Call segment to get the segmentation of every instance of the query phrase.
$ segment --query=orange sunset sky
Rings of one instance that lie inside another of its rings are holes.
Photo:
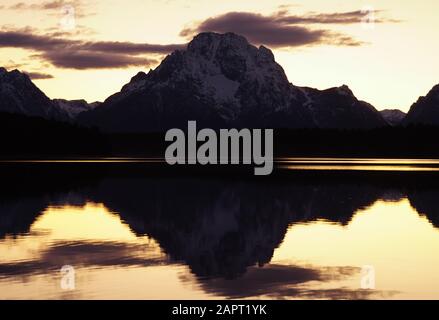
[[[189,41],[196,33],[201,31],[234,32],[245,36],[256,45],[263,44],[273,50],[277,61],[283,66],[290,81],[295,85],[316,87],[320,89],[347,84],[358,98],[372,103],[377,109],[396,108],[406,111],[419,96],[424,95],[439,81],[439,42],[436,35],[439,25],[439,0],[404,1],[388,0],[355,0],[345,1],[323,0],[268,1],[232,0],[213,1],[201,0],[83,0],[62,1],[56,0],[38,1],[0,0],[0,65],[10,70],[15,68],[29,73],[39,87],[51,98],[84,99],[90,102],[103,100],[117,91],[139,71],[156,67],[164,56]]]

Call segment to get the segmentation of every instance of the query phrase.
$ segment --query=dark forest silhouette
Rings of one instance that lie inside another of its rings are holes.
[[[145,133],[141,134],[129,133],[102,133],[98,129],[81,127],[73,124],[14,114],[0,113],[1,158],[66,158],[122,156],[130,157],[143,156],[163,157],[167,145],[164,140],[164,133]],[[431,126],[410,126],[406,127],[389,127],[367,130],[307,129],[274,129],[274,156],[357,157],[435,158],[439,156],[439,127]]]

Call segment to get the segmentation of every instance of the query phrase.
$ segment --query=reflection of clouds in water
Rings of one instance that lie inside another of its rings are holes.
[[[331,288],[313,289],[320,283],[326,283],[332,281],[338,281],[358,275],[361,268],[353,267],[323,267],[284,265],[271,264],[263,267],[250,267],[242,277],[233,280],[229,280],[221,278],[199,280],[201,287],[207,292],[233,299],[238,299],[252,297],[266,297],[280,299],[301,299],[305,298],[314,299],[363,299],[377,297],[388,297],[395,293],[391,292],[384,292],[372,290],[368,290],[345,288]],[[182,281],[191,283],[194,280],[183,273],[180,277]]]
[[[83,197],[68,192],[62,200],[57,198],[40,213],[35,216],[28,232],[9,235],[0,241],[0,251],[4,255],[0,265],[0,279],[11,276],[24,278],[33,275],[47,274],[56,271],[63,265],[72,265],[79,268],[124,267],[161,265],[166,262],[166,257],[161,251],[154,240],[147,237],[137,236],[121,221],[119,216],[108,211],[102,204],[86,202]]]
[[[394,292],[357,290],[355,286],[344,286],[343,281],[356,276],[359,271],[356,267],[325,267],[325,263],[314,266],[293,265],[279,265],[273,258],[275,250],[285,244],[285,235],[291,225],[313,225],[315,221],[329,221],[340,226],[349,226],[360,209],[369,208],[381,199],[392,205],[408,198],[412,206],[434,223],[437,218],[435,206],[439,193],[438,189],[404,188],[387,188],[380,185],[326,181],[251,182],[201,179],[120,179],[104,179],[97,185],[87,188],[78,188],[73,192],[11,198],[0,200],[0,243],[7,241],[13,246],[29,238],[49,238],[27,258],[0,261],[0,279],[11,277],[23,279],[59,270],[60,266],[68,264],[81,268],[107,269],[114,267],[123,268],[168,265],[175,262],[182,262],[188,266],[192,274],[182,273],[179,280],[198,286],[206,293],[234,298],[257,296],[273,298],[297,298],[358,299],[391,297]],[[107,212],[90,220],[92,208]],[[143,240],[145,235],[156,241],[149,247]],[[58,229],[47,232],[48,221],[57,225]],[[69,216],[62,216],[62,211],[69,211]],[[357,263],[344,263],[351,266]]]
[[[137,266],[142,267],[168,264],[166,257],[155,252],[155,248],[148,249],[146,244],[103,242],[98,243],[77,241],[75,242],[61,242],[55,243],[50,247],[45,249],[37,258],[29,260],[10,262],[4,262],[0,263],[0,279],[5,277],[14,276],[21,276],[25,277],[38,274],[45,274],[56,271],[63,265],[68,264],[78,267],[96,268],[101,267],[130,267]]]

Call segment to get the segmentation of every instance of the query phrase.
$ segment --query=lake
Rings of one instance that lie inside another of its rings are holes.
[[[0,299],[333,299],[439,299],[439,184],[438,161],[426,159],[277,159],[275,175],[259,178],[245,172],[225,169],[218,170],[189,168],[171,169],[156,159],[118,159],[4,161],[0,162],[0,172],[3,179],[0,196]],[[69,273],[60,272],[67,265]]]

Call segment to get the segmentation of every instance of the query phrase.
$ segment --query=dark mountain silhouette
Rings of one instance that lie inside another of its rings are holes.
[[[104,153],[106,149],[105,139],[96,130],[82,127],[75,123],[74,117],[85,108],[90,109],[97,105],[89,105],[84,101],[51,100],[33,84],[28,75],[15,70],[9,72],[0,67],[0,134],[3,138],[0,143],[0,157],[4,158],[23,157],[41,157],[83,155],[95,155]]]
[[[15,70],[9,72],[4,68],[0,68],[0,112],[4,112],[32,117],[39,117],[48,120],[53,120],[63,122],[74,122],[78,114],[82,112],[92,110],[101,104],[98,102],[89,104],[84,100],[71,100],[57,99],[51,100],[35,85],[26,73]]]
[[[407,115],[403,121],[403,125],[432,125],[436,126],[439,125],[439,85],[435,85],[427,95],[419,98],[417,102],[412,105]]]
[[[426,216],[433,225],[437,228],[439,228],[439,207],[437,203],[437,199],[439,199],[439,189],[424,188],[421,187],[416,189],[410,190],[408,196],[410,203],[417,211],[421,215]]]
[[[5,112],[18,114],[35,117],[39,117],[51,120],[66,121],[68,118],[65,113],[61,110],[39,89],[35,86],[27,74],[14,70],[8,73],[5,68],[0,68],[0,112]]]
[[[51,100],[35,86],[27,75],[16,70],[9,72],[0,67],[0,112],[4,112],[67,122],[77,122],[82,125],[94,126],[108,132],[135,133],[161,131],[173,127],[185,127],[188,120],[197,120],[201,127],[223,128],[230,127],[304,129],[372,129],[398,125],[439,125],[439,85],[435,86],[425,97],[420,97],[406,116],[400,110],[386,110],[379,112],[370,104],[358,100],[346,85],[325,90],[294,86],[289,82],[282,68],[274,59],[273,53],[262,45],[258,48],[250,44],[244,37],[233,34],[201,33],[190,42],[185,50],[178,50],[167,56],[157,68],[146,73],[140,72],[117,93],[108,98],[104,103],[88,103],[83,100],[68,101],[61,99]]]
[[[318,128],[329,129],[370,129],[388,126],[380,113],[371,105],[363,101],[359,101],[354,95],[347,85],[336,88],[332,88],[321,91],[316,89],[306,88],[302,88],[307,98],[305,105],[309,109]]]
[[[374,128],[388,125],[378,111],[369,104],[357,100],[351,91],[345,86],[321,91],[314,89],[298,87],[290,84],[281,66],[275,62],[272,52],[263,46],[258,48],[249,44],[244,37],[233,34],[202,33],[195,37],[188,45],[186,50],[179,50],[166,57],[158,67],[147,74],[140,72],[118,93],[107,99],[100,107],[79,116],[80,123],[97,126],[105,131],[132,132],[159,131],[174,127],[184,127],[188,120],[197,120],[201,126],[217,128],[225,127],[316,128]]]
[[[201,33],[189,44],[186,50],[178,50],[166,57],[159,67],[146,73],[140,72],[119,92],[110,97],[103,103],[88,104],[85,100],[70,101],[59,99],[51,100],[34,85],[27,75],[16,70],[9,72],[0,68],[0,132],[7,137],[1,144],[3,157],[64,156],[72,155],[129,156],[163,156],[165,148],[163,131],[171,127],[186,128],[187,120],[198,120],[198,127],[208,126],[213,128],[244,127],[275,128],[275,156],[420,157],[439,157],[439,142],[436,138],[439,128],[433,126],[439,117],[435,112],[438,98],[439,85],[412,106],[410,112],[402,121],[403,126],[397,125],[403,115],[401,111],[387,110],[380,113],[370,104],[358,100],[347,86],[322,90],[295,86],[289,82],[281,66],[275,62],[272,52],[263,46],[258,48],[249,44],[245,38],[234,34]]]
[[[406,117],[406,113],[405,113],[398,109],[387,109],[385,110],[380,111],[380,112],[383,117],[387,122],[389,125],[394,126],[400,125],[405,117]]]
[[[43,196],[36,196],[26,197],[8,199],[2,198],[0,204],[0,238],[3,238],[7,235],[15,235],[29,232],[30,227],[35,220],[48,205],[47,199]]]

